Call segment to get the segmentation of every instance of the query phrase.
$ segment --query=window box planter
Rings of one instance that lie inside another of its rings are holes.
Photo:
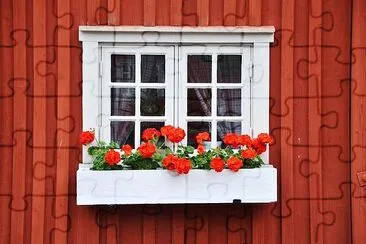
[[[261,168],[249,169],[242,169],[237,172],[233,172],[227,169],[219,173],[212,170],[192,170],[186,175],[179,175],[173,172],[166,170],[124,170],[96,171],[90,170],[88,165],[80,164],[77,174],[77,205],[94,205],[135,204],[173,204],[196,203],[231,203],[235,201],[239,201],[243,203],[268,203],[277,201],[277,170],[270,166],[265,166]]]

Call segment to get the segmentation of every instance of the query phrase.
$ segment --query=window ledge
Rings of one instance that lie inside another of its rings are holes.
[[[187,26],[182,27],[166,26],[155,26],[151,27],[147,26],[79,26],[79,41],[96,42],[100,42],[139,43],[194,43],[207,43],[245,43],[262,42],[266,43],[273,42],[275,28],[272,26],[224,26],[193,27]]]
[[[232,203],[237,201],[244,203],[268,203],[277,201],[277,169],[267,166],[261,168],[251,169],[242,169],[235,173],[227,169],[222,172],[218,173],[212,170],[192,170],[186,175],[181,175],[165,170],[125,170],[103,171],[94,171],[80,165],[77,175],[77,205],[102,205],[106,204],[110,205],[119,204],[172,204],[195,203]]]

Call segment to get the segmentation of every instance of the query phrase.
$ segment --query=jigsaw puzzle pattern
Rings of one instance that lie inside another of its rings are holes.
[[[366,243],[366,235],[363,229],[366,224],[365,152],[366,146],[364,120],[366,91],[365,82],[366,48],[364,41],[366,36],[362,28],[365,23],[366,3],[361,0],[322,1],[310,0],[257,1],[251,0],[153,0],[135,1],[129,0],[57,1],[35,0],[31,1],[1,0],[0,5],[0,105],[1,120],[0,141],[1,162],[0,177],[0,243],[206,243]],[[78,25],[175,25],[194,26],[223,25],[233,29],[235,25],[275,25],[275,41],[271,46],[271,104],[271,131],[277,141],[270,153],[271,162],[279,169],[278,182],[279,200],[276,204],[164,205],[85,207],[77,207],[75,175],[81,156],[81,147],[76,143],[81,127],[81,57],[82,51],[78,38]]]

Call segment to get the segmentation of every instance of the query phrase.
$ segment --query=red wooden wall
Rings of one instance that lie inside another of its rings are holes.
[[[0,0],[0,202],[0,243],[125,243],[129,244],[200,243],[214,244],[237,243],[273,244],[282,243],[355,243],[366,243],[366,189],[360,186],[356,173],[366,170],[365,78],[366,57],[365,48],[366,2],[362,0],[160,0]],[[270,153],[271,162],[279,169],[279,200],[277,204],[252,205],[170,205],[103,207],[76,207],[75,202],[75,175],[80,157],[80,147],[77,142],[81,127],[81,51],[78,35],[78,25],[227,25],[275,25],[275,40],[271,49],[271,132],[277,140]]]

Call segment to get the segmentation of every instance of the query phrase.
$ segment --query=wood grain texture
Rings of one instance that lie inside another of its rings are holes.
[[[366,170],[366,163],[364,159],[366,155],[365,148],[362,146],[366,144],[364,133],[366,122],[365,117],[359,115],[364,114],[366,87],[364,80],[366,76],[366,71],[364,68],[366,64],[366,59],[363,41],[366,37],[366,33],[356,26],[365,24],[364,14],[366,10],[366,2],[357,0],[353,2],[352,31],[352,52],[357,60],[358,61],[352,64],[352,77],[351,110],[352,115],[351,120],[351,134],[352,142],[351,140],[352,153],[351,157],[352,161],[352,169],[351,174],[352,180],[355,184],[355,191],[352,200],[352,239],[354,244],[362,244],[366,239],[366,234],[363,227],[366,225],[366,192],[365,187],[361,187],[358,181],[357,172],[362,172]]]
[[[281,29],[291,30],[282,34],[280,43],[281,47],[281,60],[282,64],[280,68],[281,72],[281,96],[277,98],[281,100],[281,113],[283,116],[281,119],[281,133],[290,133],[290,138],[291,139],[287,141],[284,136],[280,142],[281,152],[281,171],[280,175],[281,181],[281,206],[282,208],[281,215],[286,215],[285,211],[289,208],[294,210],[295,206],[294,202],[287,203],[288,199],[294,198],[295,180],[295,172],[293,146],[293,137],[291,137],[291,132],[292,134],[294,126],[293,107],[293,101],[287,102],[286,104],[287,97],[294,97],[294,50],[287,42],[291,37],[295,19],[294,12],[295,3],[291,0],[284,0],[282,3],[282,18]],[[295,218],[293,215],[286,218],[281,221],[282,227],[281,226],[282,233],[281,235],[283,244],[291,244],[296,242],[295,233]]]
[[[45,189],[45,181],[40,179],[45,178],[46,174],[45,167],[41,166],[47,162],[45,149],[39,150],[35,149],[33,152],[33,167],[37,173],[36,177],[33,177],[32,188],[32,194],[38,196],[32,199],[32,218],[31,243],[37,244],[43,242],[44,235],[43,234],[45,227],[45,198],[40,196],[44,195]],[[45,77],[40,75],[38,72],[33,72],[33,79],[34,83],[33,94],[40,96],[40,97],[34,99],[33,106],[33,131],[37,136],[34,138],[33,145],[44,146],[47,144],[47,135],[45,130],[47,123],[45,114],[47,99],[42,97],[47,95],[47,85]],[[44,0],[34,1],[33,15],[35,20],[33,23],[33,31],[39,34],[33,38],[34,43],[46,43],[46,6]],[[33,53],[33,70],[36,70],[39,63],[46,59],[47,54],[46,52],[46,48],[40,48],[38,51]],[[41,67],[44,69],[40,69],[40,73],[46,73],[45,67]]]
[[[16,211],[11,211],[11,226],[10,241],[12,243],[23,243],[25,236],[25,231],[24,227],[25,221],[25,214],[26,204],[24,198],[26,194],[26,167],[27,159],[26,154],[27,148],[27,128],[26,119],[29,112],[27,109],[27,98],[23,93],[27,88],[26,80],[27,76],[27,51],[25,45],[18,45],[13,49],[14,54],[13,75],[19,78],[13,82],[14,87],[13,106],[13,110],[12,114],[13,118],[13,130],[14,132],[13,137],[17,142],[14,146],[13,150],[12,169],[12,198],[9,207]],[[12,6],[14,15],[13,29],[26,29],[26,4],[22,1],[14,1]],[[18,38],[24,41],[27,39],[24,34]]]
[[[157,243],[234,243],[276,244],[283,243],[366,243],[364,228],[366,221],[365,189],[358,184],[357,172],[365,171],[365,93],[365,33],[361,27],[365,24],[366,3],[361,0],[322,1],[308,0],[110,0],[49,1],[43,0],[17,1],[1,0],[0,5],[0,143],[1,162],[0,175],[0,239],[2,243]],[[197,26],[274,25],[276,29],[275,42],[271,45],[270,82],[270,129],[277,142],[270,150],[270,160],[279,170],[279,200],[277,204],[259,205],[220,205],[216,206],[184,205],[162,206],[162,210],[150,215],[145,214],[142,206],[118,206],[113,214],[96,207],[77,207],[75,199],[75,172],[81,157],[78,136],[81,130],[81,47],[78,38],[78,25],[134,25]]]

